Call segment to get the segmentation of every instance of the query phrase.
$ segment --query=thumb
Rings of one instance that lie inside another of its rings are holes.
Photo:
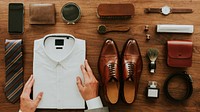
[[[83,87],[81,78],[79,77],[75,78],[77,79],[77,85],[80,92],[82,92],[84,87]]]
[[[42,98],[43,94],[43,92],[40,92],[37,96],[34,102],[37,104],[35,105],[38,105]]]

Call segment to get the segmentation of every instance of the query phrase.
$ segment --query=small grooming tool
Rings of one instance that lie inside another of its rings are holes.
[[[151,61],[149,65],[150,73],[155,73],[156,65],[156,60],[158,56],[159,53],[158,50],[159,49],[151,48],[149,50],[148,48],[147,55],[148,57],[150,61]]]
[[[126,32],[130,30],[130,27],[118,26],[111,26],[113,27],[109,26],[110,27],[103,25],[99,25],[97,29],[98,33],[100,34],[104,34],[110,32]]]

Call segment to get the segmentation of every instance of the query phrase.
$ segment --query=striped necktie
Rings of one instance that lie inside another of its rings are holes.
[[[22,92],[23,88],[23,81],[24,83],[23,76],[23,66],[22,49],[22,40],[20,39],[18,40],[6,40],[5,45],[5,65],[6,73],[5,90],[5,94],[8,100],[12,103],[14,103],[18,101]]]

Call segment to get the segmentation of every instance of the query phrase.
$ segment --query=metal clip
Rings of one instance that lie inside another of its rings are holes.
[[[148,83],[149,87],[153,88],[157,88],[157,82],[155,81],[149,81]]]
[[[193,81],[192,76],[190,75],[188,75],[192,84]]]

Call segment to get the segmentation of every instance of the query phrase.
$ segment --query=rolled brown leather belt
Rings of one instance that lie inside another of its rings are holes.
[[[98,18],[105,19],[128,19],[132,17],[133,15],[134,17],[135,8],[134,10],[134,5],[132,4],[100,4],[97,9],[97,14]]]
[[[178,102],[176,103],[182,102],[189,98],[192,94],[193,90],[192,79],[190,75],[185,72],[181,72],[179,73],[171,74],[166,80],[164,84],[163,91],[164,89],[164,94],[165,94],[167,98],[174,102]],[[187,85],[187,90],[184,96],[180,99],[174,98],[174,97],[170,95],[168,88],[169,82],[174,78],[176,77],[179,77],[185,80],[185,81]]]

